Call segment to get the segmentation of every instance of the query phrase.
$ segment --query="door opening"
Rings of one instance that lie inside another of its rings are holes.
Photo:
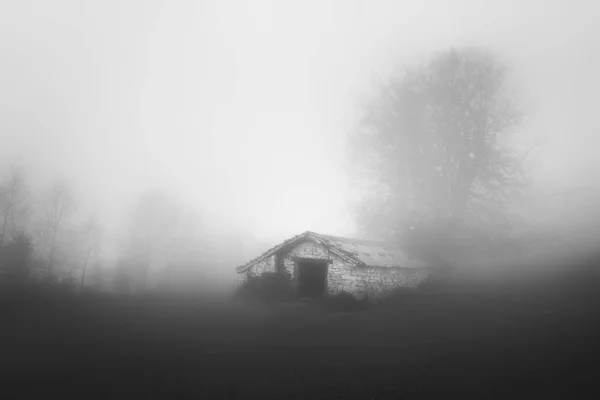
[[[298,262],[298,297],[320,297],[325,293],[327,269],[327,263],[315,262]]]

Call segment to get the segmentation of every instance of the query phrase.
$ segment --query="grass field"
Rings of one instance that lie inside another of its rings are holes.
[[[423,291],[388,306],[357,312],[330,312],[317,305],[302,302],[273,306],[242,306],[214,298],[168,295],[122,298],[101,295],[61,294],[50,295],[36,290],[1,295],[2,379],[4,392],[15,387],[16,398],[39,398],[57,394],[60,398],[104,399],[137,398],[277,399],[387,399],[458,395],[471,398],[539,398],[550,395],[555,398],[586,398],[585,389],[594,386],[600,375],[595,359],[598,347],[598,309],[600,297],[592,286],[555,281],[539,284],[457,284]]]

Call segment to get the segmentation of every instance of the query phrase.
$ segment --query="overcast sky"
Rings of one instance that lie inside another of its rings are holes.
[[[600,85],[600,12],[594,1],[521,0],[517,1],[400,1],[354,0],[276,1],[42,0],[2,0],[0,14],[0,167],[14,161],[27,166],[33,179],[40,184],[64,176],[72,182],[85,208],[102,214],[109,223],[117,222],[125,204],[147,185],[170,188],[207,213],[205,218],[222,226],[245,229],[263,240],[278,240],[306,230],[345,235],[356,233],[346,205],[349,189],[344,170],[344,137],[357,121],[359,105],[375,78],[385,78],[395,65],[416,63],[433,51],[461,45],[483,45],[498,50],[514,69],[516,80],[525,93],[529,110],[528,133],[539,137],[543,145],[535,155],[537,182],[548,187],[598,182],[600,140],[597,125]]]

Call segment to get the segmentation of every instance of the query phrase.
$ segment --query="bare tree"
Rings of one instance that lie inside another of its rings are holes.
[[[15,166],[11,166],[6,180],[0,184],[0,216],[1,220],[0,224],[0,250],[2,249],[9,226],[9,222],[12,222],[14,229],[15,227],[15,215],[19,212],[19,207],[23,205],[26,197],[26,185],[24,175],[21,169]]]
[[[135,273],[132,269],[131,263],[127,260],[122,259],[117,262],[114,279],[114,285],[116,292],[122,295],[129,295],[132,290],[132,274]]]
[[[86,275],[89,263],[93,258],[97,257],[100,249],[101,239],[103,228],[95,217],[91,217],[85,223],[82,228],[82,231],[84,243],[84,258],[81,277],[80,289],[83,289],[85,282]]]
[[[97,291],[102,291],[104,287],[106,275],[106,270],[100,260],[96,259],[92,267],[90,276],[92,281],[92,287]]]
[[[172,211],[171,216],[171,221],[172,225],[165,238],[166,250],[166,262],[165,269],[166,285],[171,287],[176,273],[181,272],[180,270],[196,264],[198,260],[198,254],[203,248],[203,244],[200,235],[199,229],[200,225],[199,216],[193,211],[187,209],[181,205],[177,205]]]
[[[13,238],[5,247],[2,260],[3,264],[3,268],[7,273],[7,278],[17,280],[14,282],[22,282],[28,279],[31,273],[33,248],[31,237],[24,232],[18,232],[13,234]]]
[[[167,285],[171,283],[175,269],[187,262],[191,251],[198,244],[194,242],[197,235],[197,222],[193,213],[188,213],[188,209],[174,197],[165,192],[159,191],[151,191],[142,194],[133,209],[131,225],[129,227],[129,242],[127,246],[127,257],[136,268],[141,280],[142,287],[146,286],[151,269],[157,266],[164,271]]]
[[[49,253],[47,267],[47,273],[49,278],[53,271],[55,258],[60,242],[60,235],[68,222],[68,219],[74,211],[75,207],[75,203],[73,195],[68,186],[62,183],[57,183],[52,188],[49,194],[44,217],[45,219],[45,229],[49,237]]]

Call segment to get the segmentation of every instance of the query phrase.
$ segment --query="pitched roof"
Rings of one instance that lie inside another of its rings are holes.
[[[341,258],[345,261],[356,266],[411,268],[420,268],[428,266],[425,262],[409,254],[397,244],[359,239],[354,239],[328,235],[319,234],[314,232],[307,231],[295,236],[270,249],[258,257],[237,268],[237,272],[240,273],[245,271],[257,263],[267,258],[282,249],[307,239],[323,245],[331,252]]]

